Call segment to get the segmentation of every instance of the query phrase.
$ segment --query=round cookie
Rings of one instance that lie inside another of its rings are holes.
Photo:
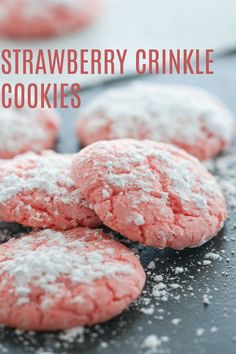
[[[0,159],[10,159],[17,155],[31,150],[37,152],[54,147],[59,127],[59,118],[54,110],[44,109],[38,109],[40,108],[32,110],[28,109],[4,109],[0,110]]]
[[[32,233],[18,239],[9,241],[0,246],[0,273],[1,277],[0,290],[0,322],[10,327],[27,330],[46,331],[60,330],[85,325],[92,325],[106,321],[119,314],[133,301],[140,295],[145,282],[145,274],[137,257],[124,246],[108,237],[100,230],[94,230],[86,228],[78,228],[63,233],[54,231],[49,229]]]
[[[20,155],[11,160],[0,160],[0,220],[8,222],[16,222],[26,226],[41,228],[70,229],[78,226],[84,226],[97,227],[101,222],[89,205],[81,195],[80,190],[73,181],[71,175],[71,164],[73,159],[73,155],[63,155],[50,151],[46,151],[39,155],[31,152]]]
[[[77,184],[81,187],[81,192],[84,196],[94,207],[94,211],[106,225],[130,239],[146,245],[162,248],[169,247],[176,249],[199,246],[213,237],[222,228],[226,215],[225,201],[220,189],[213,177],[199,161],[182,150],[172,145],[145,140],[141,141],[125,139],[97,142],[85,148],[77,155],[72,164],[73,168],[73,175]]]
[[[142,82],[119,88],[109,90],[102,94],[88,105],[81,114],[77,123],[77,134],[80,140],[81,144],[85,146],[100,140],[109,140],[123,138],[132,138],[140,140],[148,139],[160,142],[165,142],[174,144],[192,154],[202,160],[207,159],[216,155],[228,147],[232,140],[234,128],[234,118],[227,108],[215,97],[209,93],[201,89],[188,86],[166,85],[160,85]]]
[[[88,25],[98,16],[101,0],[16,0],[0,0],[0,10],[1,16],[0,31],[0,35],[16,38],[24,38],[47,37],[66,33],[74,29],[82,29]]]

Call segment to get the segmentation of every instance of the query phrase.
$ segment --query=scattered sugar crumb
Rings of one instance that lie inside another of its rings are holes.
[[[154,334],[147,336],[143,342],[142,347],[145,348],[150,349],[151,351],[151,352],[156,350],[157,347],[161,345],[161,340]]]
[[[212,328],[211,326],[210,332],[213,333],[217,332],[218,330],[218,328],[214,326]]]
[[[167,336],[162,336],[161,339],[162,342],[168,342],[169,341],[169,337]]]
[[[220,259],[221,259],[221,256],[219,254],[211,252],[210,252],[206,254],[205,257],[207,259],[215,260]]]
[[[203,263],[204,266],[212,264],[213,263],[209,260],[204,260]]]
[[[200,328],[199,327],[196,331],[196,335],[198,336],[202,336],[204,334],[205,330],[206,329]]]
[[[148,264],[148,267],[146,268],[151,269],[155,269],[155,263],[156,262],[152,261]]]
[[[175,270],[175,274],[179,274],[184,272],[184,268],[182,267],[176,267]]]
[[[156,275],[154,278],[155,281],[162,281],[164,279],[163,276],[164,275]]]
[[[173,318],[175,319],[172,319],[171,323],[172,321],[172,324],[177,325],[181,322],[181,319],[177,318]]]
[[[174,284],[170,284],[170,287],[174,289],[176,289],[180,287],[180,285],[176,283],[172,283]]]
[[[154,307],[150,307],[148,308],[141,308],[140,311],[145,314],[148,315],[152,315],[153,314],[155,310]]]
[[[204,294],[203,297],[203,304],[207,306],[208,305],[211,303],[209,298],[207,294]]]
[[[84,329],[84,327],[75,327],[70,329],[69,329],[62,332],[59,335],[60,340],[70,342],[68,343],[72,343],[75,339],[75,338],[80,337],[81,341],[83,341]]]
[[[108,343],[106,342],[101,342],[101,345],[100,343],[101,348],[103,348],[104,349],[108,347]]]

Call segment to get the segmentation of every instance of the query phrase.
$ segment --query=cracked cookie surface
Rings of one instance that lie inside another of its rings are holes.
[[[211,239],[221,229],[226,218],[226,210],[224,198],[220,189],[214,178],[198,160],[180,149],[170,144],[158,143],[146,140],[140,141],[129,139],[97,142],[83,149],[75,158],[72,164],[74,180],[81,186],[81,191],[84,196],[93,206],[95,212],[106,225],[130,239],[148,245],[161,248],[170,247],[177,249],[182,249],[186,247],[196,247]]]
[[[142,82],[119,88],[117,88],[106,91],[92,101],[85,107],[78,120],[77,125],[77,134],[82,145],[86,146],[94,142],[101,140],[109,140],[123,138],[131,138],[141,140],[148,139],[159,142],[171,143],[181,148],[202,160],[207,159],[218,154],[229,146],[232,140],[235,127],[234,117],[230,111],[224,106],[222,102],[205,90],[189,86],[179,85],[160,85]]]
[[[48,229],[37,232],[33,232],[18,239],[13,239],[0,246],[0,322],[10,327],[28,330],[49,331],[65,329],[85,325],[91,325],[103,322],[119,314],[133,301],[138,297],[142,290],[145,280],[145,274],[137,257],[124,246],[115,241],[101,230],[94,230],[87,228],[77,228],[63,233]]]
[[[16,222],[23,225],[32,227],[41,228],[70,229],[79,226],[84,226],[95,227],[100,224],[100,220],[91,208],[89,204],[82,196],[80,190],[75,184],[71,175],[71,164],[73,159],[73,155],[68,155],[58,154],[52,151],[45,151],[40,155],[30,152],[20,155],[11,160],[0,160],[0,220],[8,222]]]

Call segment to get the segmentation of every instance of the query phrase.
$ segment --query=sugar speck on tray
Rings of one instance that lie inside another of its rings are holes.
[[[175,270],[175,274],[179,274],[184,272],[184,268],[182,267],[176,267]]]
[[[153,334],[154,335],[151,335],[147,336],[143,342],[143,348],[157,349],[155,348],[161,345],[161,341],[157,336]]]
[[[206,254],[205,257],[207,259],[215,260],[220,259],[221,259],[221,256],[219,254],[211,252],[210,252]]]
[[[68,341],[66,342],[72,343],[75,339],[76,338],[80,337],[79,343],[84,341],[84,327],[80,326],[81,327],[75,327],[64,331],[59,334],[59,338],[63,341]]]
[[[203,304],[206,306],[210,304],[211,303],[209,298],[208,294],[204,294],[203,297]]]
[[[179,318],[176,318],[172,319],[171,323],[172,321],[172,324],[177,325],[181,322],[181,319]]]
[[[199,327],[196,331],[196,335],[198,336],[202,336],[204,334],[205,330],[206,329],[200,328]]]
[[[210,332],[213,333],[217,332],[218,330],[218,328],[214,326],[212,328],[211,326]]]

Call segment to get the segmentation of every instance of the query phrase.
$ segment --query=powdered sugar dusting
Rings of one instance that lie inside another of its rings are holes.
[[[208,146],[210,151],[214,146],[221,145],[220,141],[225,141],[226,147],[232,139],[233,129],[234,124],[232,115],[224,105],[216,98],[206,91],[188,86],[174,86],[150,84],[150,83],[137,82],[128,87],[118,88],[107,91],[90,103],[84,110],[78,124],[81,125],[81,138],[85,137],[90,143],[102,139],[132,138],[139,139],[147,139],[164,142],[172,142],[181,146],[185,145],[190,147],[199,149],[199,157],[205,147],[201,145],[203,142]]]
[[[2,171],[0,175],[0,203],[5,202],[19,193],[28,192],[35,190],[45,192],[49,195],[52,195],[60,199],[61,203],[69,204],[77,200],[82,200],[79,189],[75,185],[70,174],[71,162],[73,158],[73,155],[61,155],[48,151],[40,155],[31,152],[20,155],[11,161],[0,161]],[[84,199],[84,205],[88,206]]]
[[[59,278],[68,278],[74,285],[82,283],[91,284],[94,280],[106,277],[115,277],[120,274],[131,274],[133,270],[133,266],[129,264],[125,264],[113,258],[109,248],[107,250],[103,245],[98,243],[96,249],[90,249],[85,240],[72,238],[68,237],[62,233],[53,231],[48,229],[39,232],[35,235],[30,235],[8,243],[8,248],[1,254],[0,269],[0,274],[9,277],[13,282],[13,289],[17,297],[17,303],[20,305],[28,302],[32,290],[32,286],[41,288],[45,293],[44,298],[41,304],[43,308],[49,306],[52,301],[50,295],[58,298],[65,296],[65,285],[62,281],[58,281]],[[91,232],[92,231],[84,229],[84,234]],[[80,299],[80,301],[85,301],[85,299]]]
[[[195,164],[199,169],[203,170],[203,168],[198,161],[194,159],[178,160],[173,157],[174,152],[163,149],[159,150],[155,146],[140,144],[137,143],[132,146],[127,147],[127,151],[122,151],[122,158],[115,158],[107,164],[108,172],[105,177],[108,184],[121,188],[129,188],[130,186],[134,186],[148,193],[152,191],[154,183],[156,179],[156,173],[155,169],[149,168],[144,168],[142,171],[142,178],[140,178],[140,169],[135,169],[130,170],[130,166],[141,165],[147,165],[147,160],[155,159],[160,160],[163,164],[159,166],[160,173],[162,173],[172,181],[171,191],[178,195],[183,201],[194,202],[197,208],[205,208],[207,205],[207,196],[202,192],[213,193],[217,190],[216,182],[205,173],[198,176],[194,173],[193,165]],[[201,185],[201,193],[195,193],[194,190],[197,182]],[[106,146],[106,143],[100,142],[98,147]],[[168,192],[166,192],[166,200],[168,200]],[[120,169],[122,169],[122,173],[120,173]]]
[[[40,145],[39,141],[47,138],[47,133],[42,125],[40,125],[38,117],[39,111],[36,111],[24,109],[19,110],[15,109],[2,109],[0,113],[0,124],[1,128],[0,135],[0,150],[7,151],[16,152],[23,148],[27,145],[31,145],[32,150],[38,151],[42,150],[42,146]]]
[[[194,165],[203,171],[204,169],[196,159],[174,159],[175,152],[164,148],[159,150],[156,145],[137,143],[127,145],[127,151],[120,145],[120,151],[122,158],[119,156],[106,163],[107,171],[105,178],[107,184],[121,189],[125,189],[133,186],[147,193],[152,192],[154,183],[157,178],[157,174],[155,168],[148,168],[144,167],[142,170],[142,176],[140,176],[140,168],[131,168],[131,166],[147,166],[147,161],[153,159],[159,160],[163,163],[159,165],[159,171],[171,181],[170,191],[161,191],[165,194],[164,199],[168,204],[168,194],[171,192],[176,194],[183,201],[195,203],[196,207],[200,209],[207,207],[207,194],[216,193],[218,188],[216,182],[205,173],[197,175],[192,167]],[[101,142],[96,145],[100,148],[106,148],[106,142]],[[194,192],[197,183],[200,185],[200,190],[198,193]],[[105,192],[105,197],[109,196],[109,192]],[[136,221],[138,216],[134,213],[134,217]]]

